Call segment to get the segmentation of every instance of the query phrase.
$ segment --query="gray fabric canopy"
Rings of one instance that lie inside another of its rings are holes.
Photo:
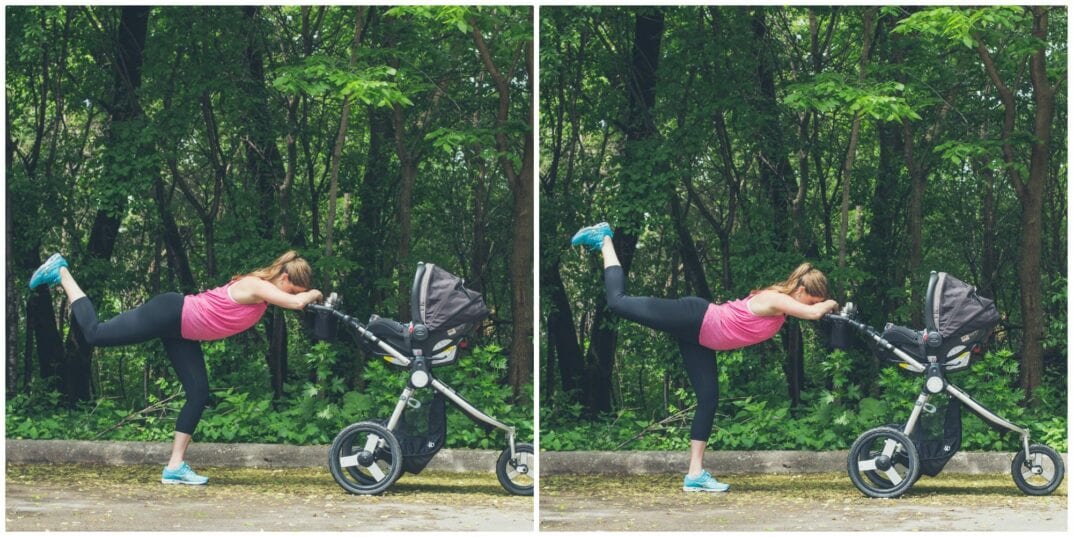
[[[426,264],[420,284],[418,297],[419,303],[419,318],[414,320],[423,324],[431,331],[446,330],[463,324],[476,322],[486,317],[489,313],[481,294],[464,287],[464,280],[433,264]]]
[[[981,329],[989,330],[999,323],[999,316],[993,301],[978,295],[976,288],[946,273],[940,273],[930,301],[932,311],[926,312],[943,338],[947,338]]]

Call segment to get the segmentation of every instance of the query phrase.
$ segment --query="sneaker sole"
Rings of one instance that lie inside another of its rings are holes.
[[[171,485],[178,484],[182,484],[195,486],[199,486],[206,485],[208,481],[200,483],[188,482],[180,480],[174,480],[162,479],[160,483],[165,484]]]
[[[720,493],[724,493],[729,491],[729,489],[721,490],[717,490],[701,488],[697,487],[698,488],[683,487],[683,491],[688,492],[699,492]]]

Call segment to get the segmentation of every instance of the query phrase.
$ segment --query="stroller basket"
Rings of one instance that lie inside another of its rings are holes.
[[[444,397],[437,392],[424,403],[414,397],[413,407],[401,416],[399,425],[394,432],[400,446],[403,457],[402,471],[416,475],[421,472],[445,445],[447,428],[446,417],[446,406]],[[374,420],[385,427],[388,420]]]

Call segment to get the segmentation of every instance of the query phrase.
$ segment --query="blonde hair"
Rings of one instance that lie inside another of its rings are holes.
[[[249,273],[236,275],[233,279],[249,276],[260,278],[267,281],[273,280],[282,274],[287,274],[290,280],[294,285],[308,289],[311,287],[312,270],[307,261],[298,255],[294,250],[286,252],[274,261],[271,265],[257,269]]]
[[[819,270],[814,267],[811,263],[805,262],[798,266],[789,276],[786,280],[769,286],[763,289],[754,290],[754,293],[764,290],[772,290],[785,294],[789,294],[793,292],[799,287],[803,287],[809,295],[825,299],[829,298],[829,290],[826,276]]]

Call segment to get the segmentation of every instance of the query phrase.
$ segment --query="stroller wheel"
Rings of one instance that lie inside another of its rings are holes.
[[[336,482],[345,490],[354,494],[379,494],[392,485],[402,473],[402,453],[400,444],[393,433],[381,425],[367,421],[350,425],[339,433],[333,441],[329,451],[329,469]]]
[[[920,473],[919,455],[912,441],[901,431],[888,427],[879,427],[865,432],[855,441],[850,450],[847,467],[849,476],[854,485],[865,495],[875,498],[894,498],[900,496],[914,484]]]
[[[511,459],[511,452],[509,447],[503,450],[497,462],[496,469],[497,476],[502,486],[511,494],[529,496],[533,495],[535,469],[534,464],[534,449],[532,445],[527,443],[517,443],[515,447],[515,457]]]
[[[1012,474],[1015,484],[1026,494],[1036,496],[1049,495],[1060,485],[1064,477],[1064,464],[1059,454],[1050,447],[1043,445],[1030,445],[1029,450],[1030,458],[1026,460],[1025,452],[1019,449],[1012,463]]]

